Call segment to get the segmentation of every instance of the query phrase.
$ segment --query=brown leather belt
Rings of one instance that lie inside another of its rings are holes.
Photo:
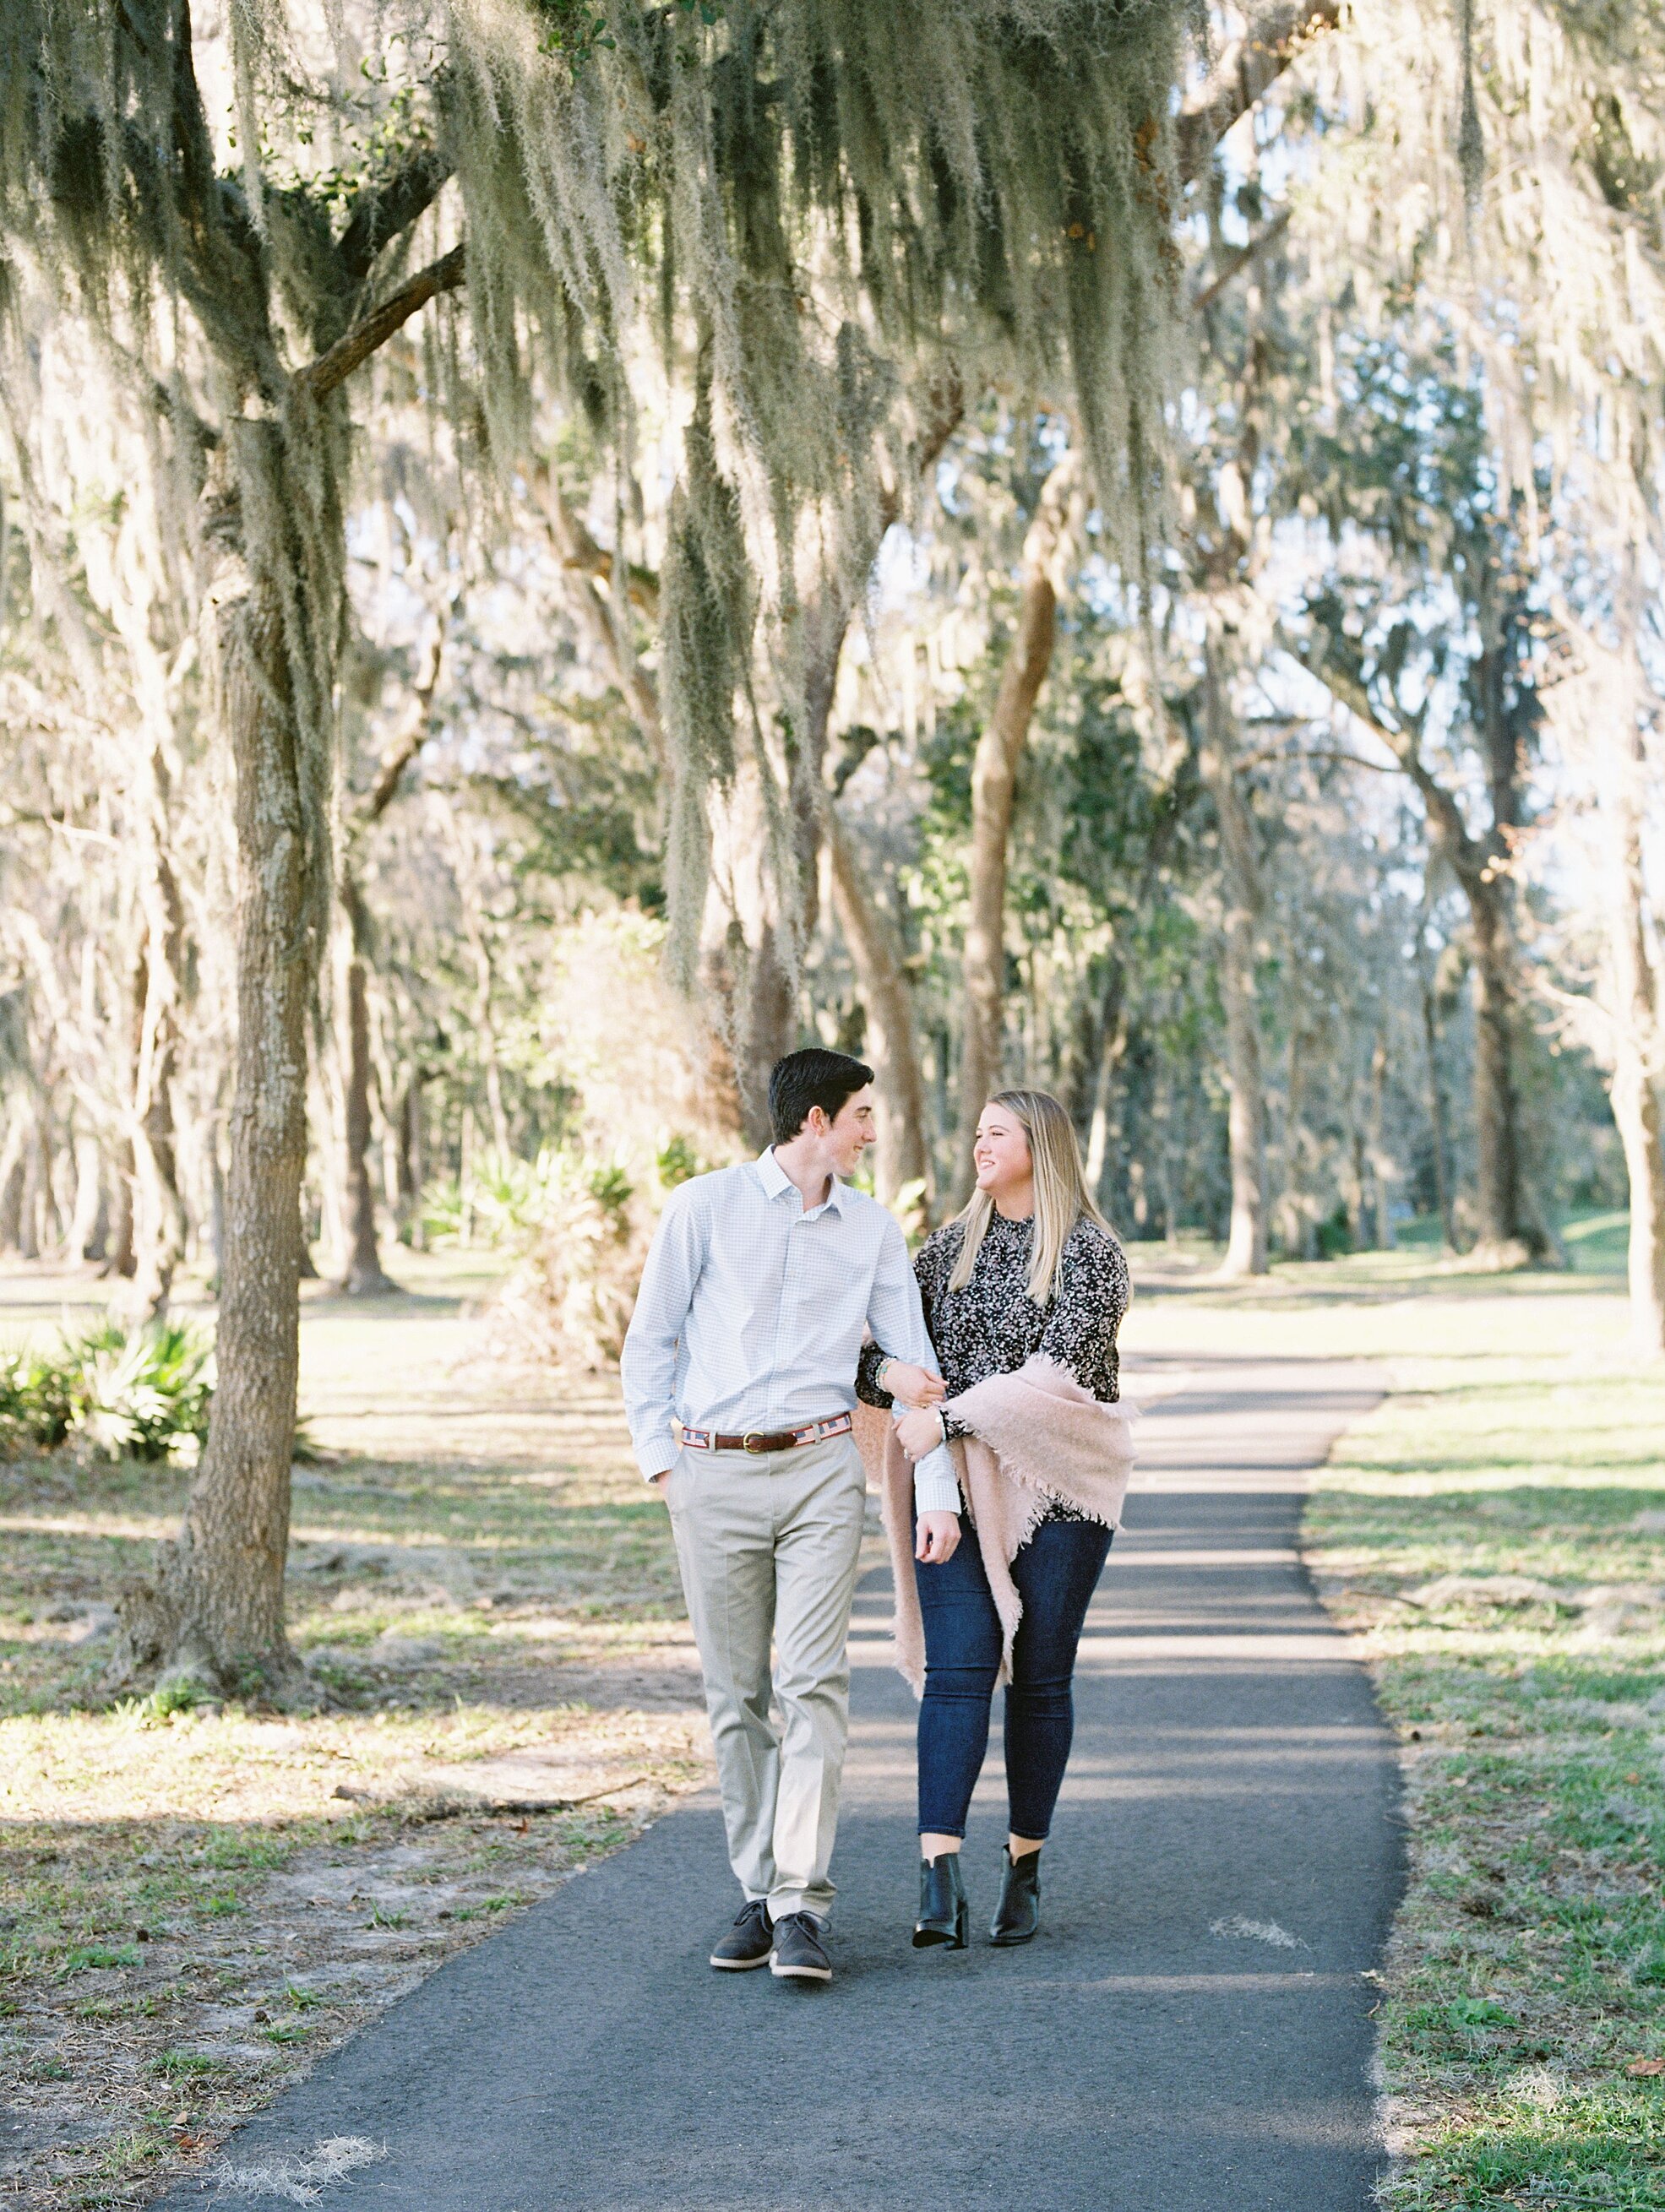
[[[799,1448],[851,1432],[854,1417],[848,1412],[785,1432],[748,1431],[742,1435],[731,1435],[684,1426],[680,1432],[683,1448],[696,1450],[742,1451],[756,1455],[778,1452]]]

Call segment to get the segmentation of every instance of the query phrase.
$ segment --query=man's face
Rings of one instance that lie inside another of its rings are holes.
[[[849,1096],[829,1126],[827,1142],[835,1171],[845,1179],[853,1174],[866,1148],[877,1139],[872,1087],[869,1084]]]

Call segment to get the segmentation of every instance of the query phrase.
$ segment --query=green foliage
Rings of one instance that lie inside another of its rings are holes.
[[[675,379],[695,384],[662,577],[660,696],[671,762],[669,853],[672,966],[689,982],[708,861],[708,798],[749,756],[757,767],[771,866],[789,912],[794,856],[777,798],[806,715],[805,605],[829,585],[848,602],[858,597],[899,488],[908,502],[918,475],[908,461],[954,392],[1000,385],[1072,416],[1091,462],[1112,550],[1137,566],[1166,511],[1164,420],[1176,345],[1181,271],[1174,240],[1173,98],[1196,12],[1182,0],[973,1],[928,10],[874,7],[869,0],[683,0],[673,9],[526,0],[525,6],[459,10],[451,66],[439,88],[443,143],[454,160],[468,221],[469,287],[490,438],[505,459],[530,437],[525,333],[542,333],[546,371],[622,471],[635,465],[638,431],[628,365],[658,343]]]
[[[615,1162],[595,1163],[565,1151],[545,1149],[532,1162],[493,1152],[484,1155],[465,1180],[454,1177],[431,1184],[424,1195],[423,1218],[428,1243],[436,1249],[472,1245],[512,1249],[525,1244],[549,1218],[552,1208],[575,1194],[588,1195],[615,1224],[623,1218],[634,1192],[627,1170]]]
[[[708,1170],[707,1164],[701,1160],[690,1139],[682,1133],[673,1133],[661,1146],[656,1156],[656,1170],[660,1185],[668,1191]]]
[[[76,1402],[71,1432],[100,1456],[158,1463],[173,1456],[187,1440],[199,1443],[206,1435],[213,1393],[207,1372],[212,1352],[210,1340],[189,1323],[167,1319],[130,1332],[112,1322],[89,1332],[69,1348],[77,1370]]]
[[[64,1442],[75,1412],[75,1370],[67,1360],[31,1352],[0,1355],[0,1461],[15,1455],[31,1446],[49,1450]]]
[[[434,1249],[473,1246],[513,1250],[526,1244],[565,1205],[591,1201],[599,1209],[604,1232],[621,1240],[629,1233],[629,1213],[637,1189],[629,1170],[617,1160],[600,1160],[568,1149],[544,1148],[532,1161],[489,1152],[474,1164],[467,1178],[451,1177],[429,1183],[423,1196],[423,1223],[427,1243]],[[710,1170],[689,1135],[677,1131],[665,1138],[655,1155],[655,1180],[664,1192]]]
[[[170,2081],[183,2081],[212,2075],[225,2070],[224,2062],[204,2054],[168,2050],[149,2063],[149,2071]]]
[[[95,1944],[72,1947],[67,1951],[58,1970],[60,1978],[67,1978],[84,1972],[137,1966],[141,1962],[141,1954],[137,1947],[131,1945],[115,1947]]]
[[[13,1353],[0,1359],[0,1459],[29,1447],[48,1450],[70,1443],[100,1458],[158,1463],[205,1437],[213,1392],[208,1372],[212,1347],[208,1339],[189,1323],[167,1320],[131,1329],[107,1321],[68,1340],[56,1354]]]

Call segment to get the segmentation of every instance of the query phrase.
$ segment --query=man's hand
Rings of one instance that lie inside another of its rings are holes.
[[[893,1358],[884,1371],[883,1388],[895,1399],[911,1407],[929,1407],[940,1402],[946,1396],[946,1388],[942,1377],[924,1368]]]
[[[669,1470],[662,1470],[649,1478],[649,1486],[660,1496],[664,1496]]]
[[[951,1557],[960,1540],[960,1521],[957,1512],[933,1510],[921,1515],[917,1518],[915,1556],[919,1561],[927,1564],[943,1564]]]

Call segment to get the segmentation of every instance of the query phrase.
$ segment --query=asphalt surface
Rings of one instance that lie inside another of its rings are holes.
[[[835,1984],[816,1990],[709,1971],[706,1953],[737,1905],[713,1802],[697,1799],[430,1979],[234,2137],[228,2158],[246,2174],[339,2136],[366,2137],[386,2154],[322,2191],[329,2212],[1366,2212],[1380,2162],[1370,2081],[1370,1983],[1401,1882],[1395,1760],[1363,1673],[1330,1629],[1293,1553],[1305,1470],[1377,1393],[1369,1373],[1327,1363],[1191,1362],[1166,1377],[1147,1359],[1130,1379],[1185,1386],[1155,1405],[1141,1431],[1141,1469],[1090,1618],[1079,1674],[1076,1751],[1044,1866],[1042,1936],[1027,1948],[1000,1953],[983,1942],[1004,1830],[998,1727],[966,1845],[975,1938],[967,1954],[913,1953],[908,1941],[915,1899],[911,1694],[884,1662],[884,1577],[863,1583],[853,1638],[854,1722],[836,1871]],[[231,2195],[195,2184],[164,2201],[179,2210]]]

